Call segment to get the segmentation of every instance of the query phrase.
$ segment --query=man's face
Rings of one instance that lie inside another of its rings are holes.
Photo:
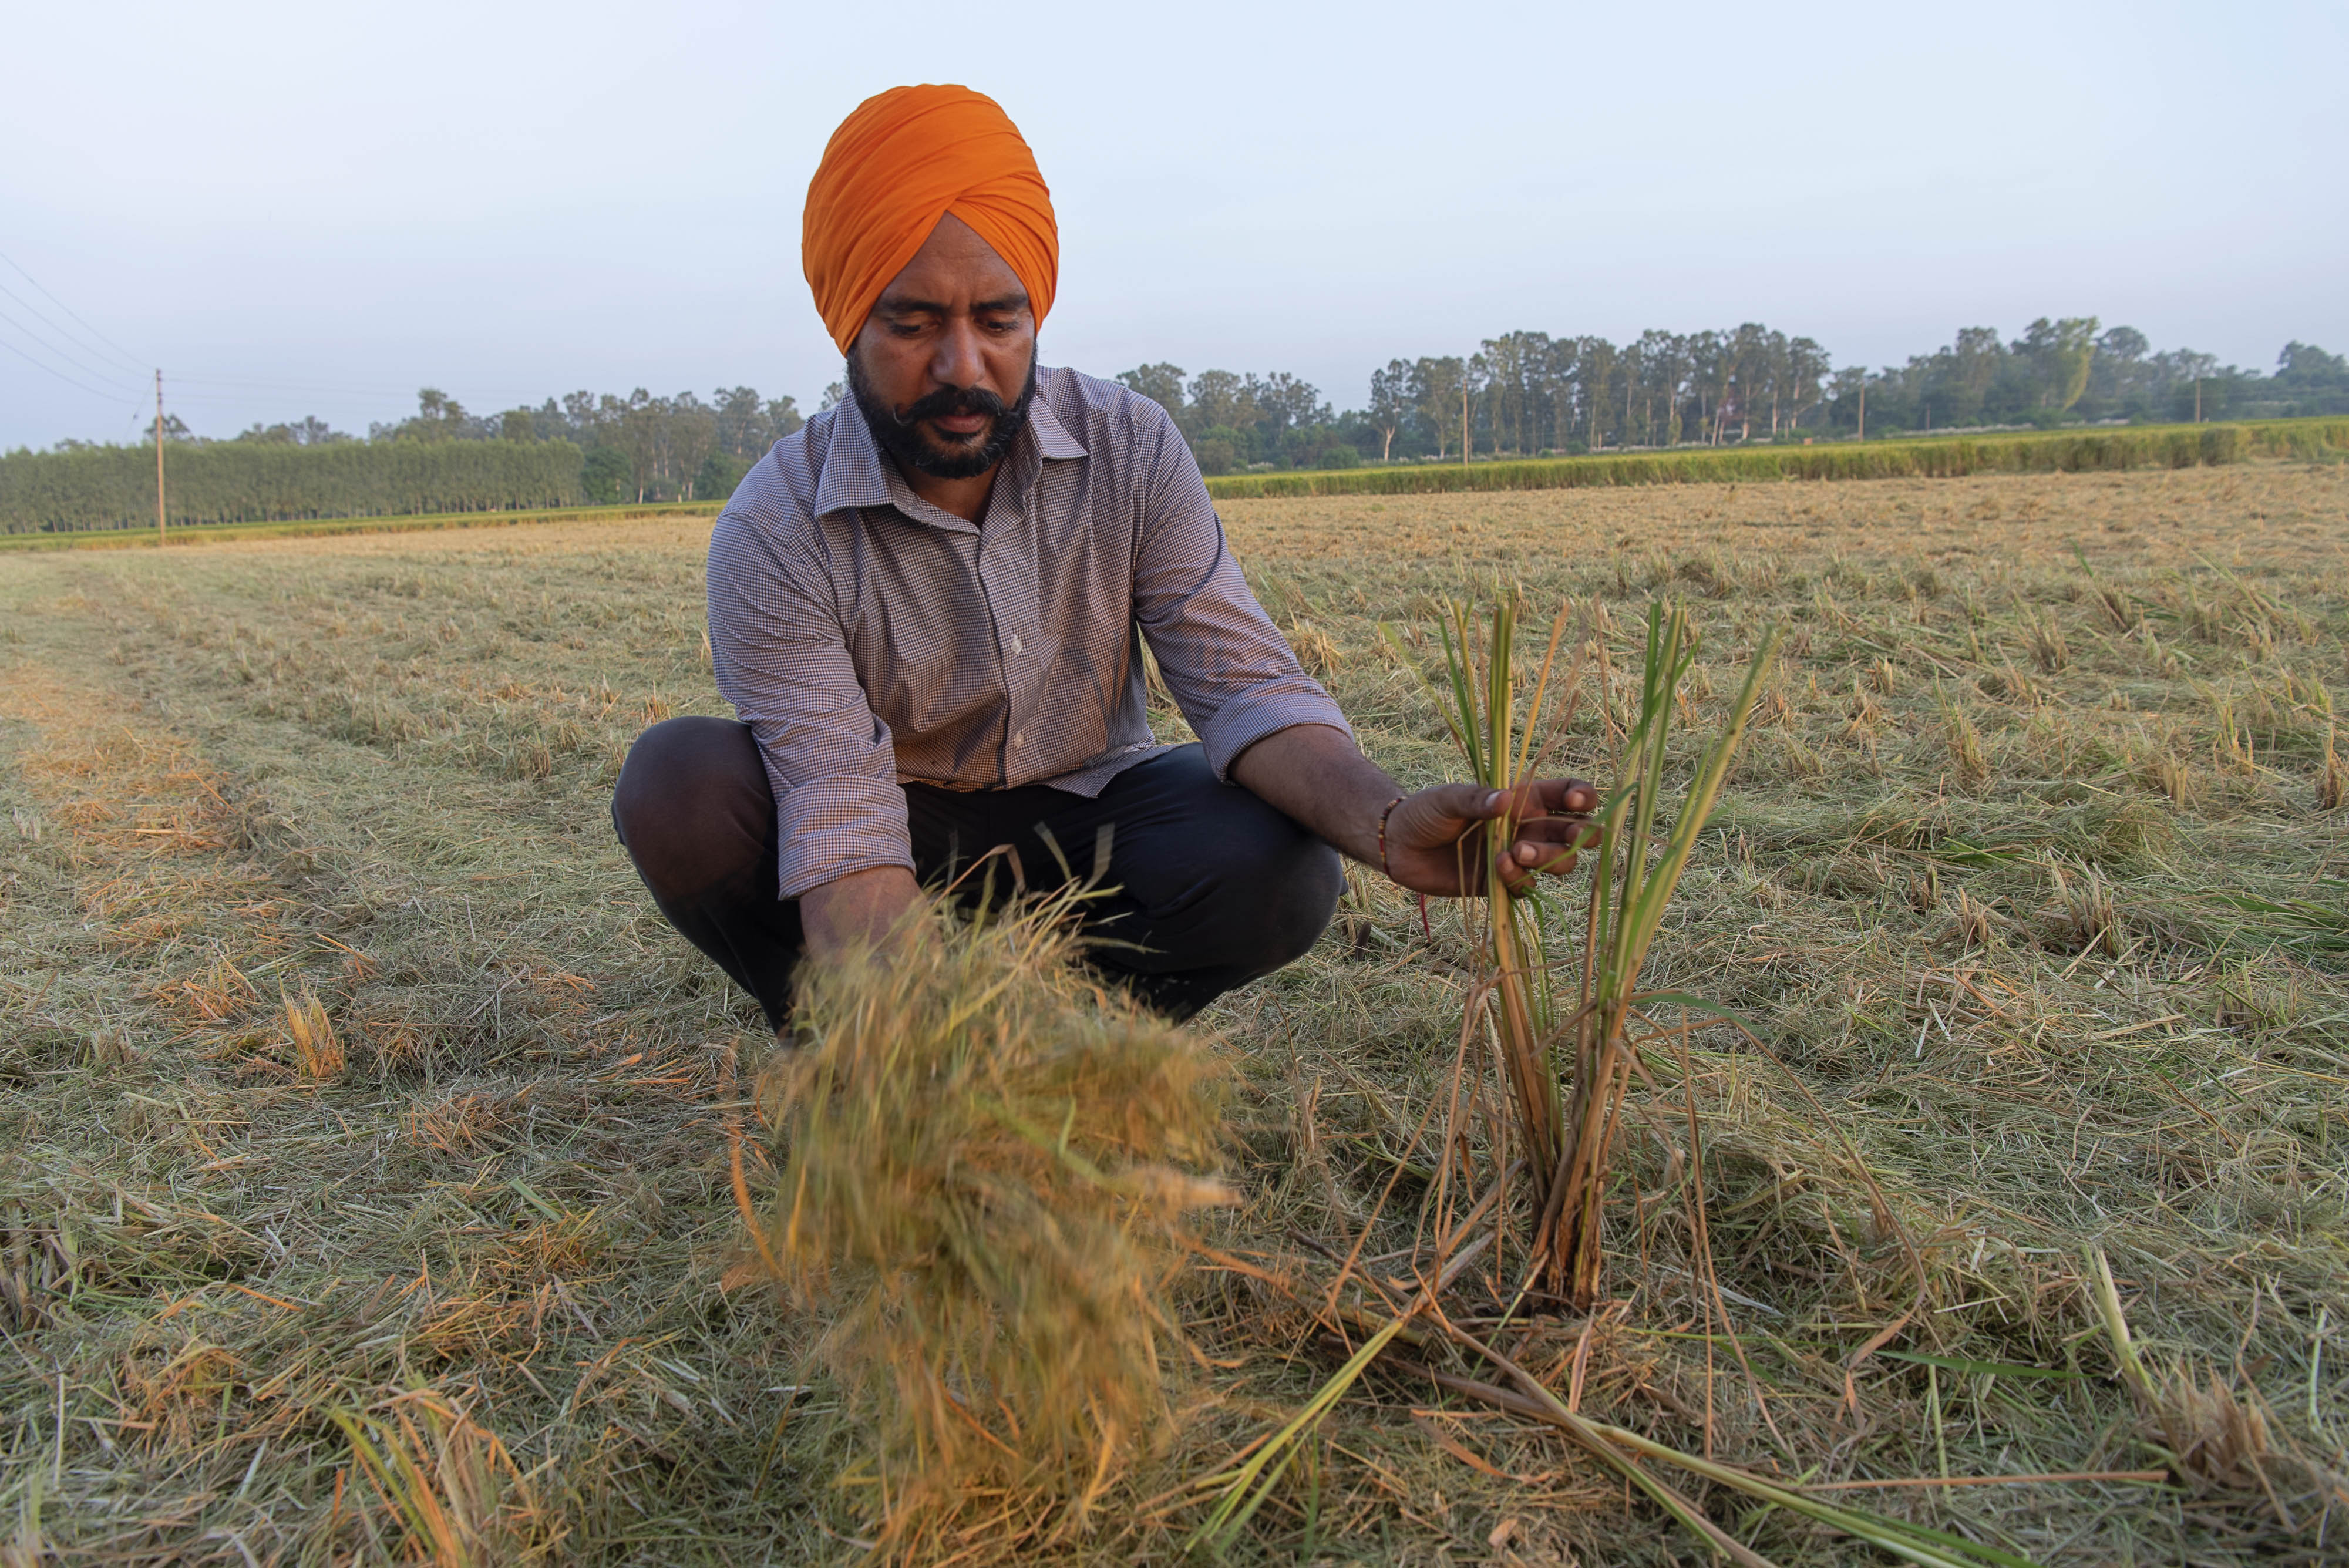
[[[1007,264],[964,222],[947,213],[915,257],[885,289],[848,356],[851,389],[876,439],[900,463],[941,479],[973,479],[994,468],[1024,425],[1035,377],[1035,322],[1026,290]]]

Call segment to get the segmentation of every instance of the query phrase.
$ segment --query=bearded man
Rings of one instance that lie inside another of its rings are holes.
[[[851,397],[777,443],[740,483],[713,530],[707,579],[716,683],[740,719],[675,718],[647,730],[629,753],[614,797],[615,827],[664,915],[785,1027],[795,966],[885,941],[923,891],[996,851],[1035,889],[1098,872],[1103,891],[1083,907],[1106,937],[1093,961],[1176,1019],[1306,953],[1325,928],[1342,889],[1341,853],[1423,894],[1456,895],[1482,887],[1487,867],[1463,836],[1505,814],[1518,825],[1500,873],[1512,884],[1569,868],[1597,793],[1581,781],[1533,782],[1508,794],[1459,783],[1407,793],[1361,753],[1338,706],[1305,672],[1244,583],[1192,454],[1164,408],[1118,385],[1038,362],[1037,341],[1057,286],[1057,220],[1028,144],[993,100],[960,86],[899,87],[864,102],[832,137],[805,202],[802,261],[818,311],[846,359]],[[1197,742],[1161,744],[1146,722],[1145,642]]]

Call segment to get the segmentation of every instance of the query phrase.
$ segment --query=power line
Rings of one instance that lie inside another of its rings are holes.
[[[138,373],[144,374],[137,357],[131,355],[83,319],[5,253],[0,253],[0,261],[5,261],[10,267],[67,315],[119,356],[121,364]]]
[[[47,365],[5,339],[0,339],[0,348],[5,348],[55,378],[111,402],[120,402],[128,394],[118,389],[109,390],[91,387]]]
[[[238,388],[324,395],[342,395],[358,397],[412,396],[417,389],[414,386],[367,388],[340,387],[258,379],[192,376],[174,377],[175,384]],[[530,396],[513,386],[476,389],[488,391],[492,395]]]
[[[226,391],[193,391],[181,390],[175,392],[175,401],[190,401],[252,405],[257,400],[252,394]],[[385,394],[315,394],[328,402],[347,402],[362,398],[378,402]],[[174,388],[194,384],[191,379],[185,379],[173,376]]]
[[[173,378],[177,385],[212,389],[190,395],[202,396],[216,400],[252,400],[256,393],[289,398],[310,398],[346,401],[358,400],[379,401],[386,399],[407,400],[415,397],[418,387],[371,389],[345,388],[260,381],[223,380],[193,376]]]
[[[92,365],[57,345],[5,311],[0,309],[0,320],[22,333],[44,352],[84,375],[103,382],[112,382],[119,372],[103,365]]]
[[[36,305],[0,283],[0,294],[31,314],[51,330],[65,338],[77,351],[90,355],[99,360],[109,373],[118,373],[121,369],[105,350],[94,348],[63,327]],[[52,348],[38,333],[18,322],[18,328]],[[62,358],[71,358],[64,350],[57,350]]]

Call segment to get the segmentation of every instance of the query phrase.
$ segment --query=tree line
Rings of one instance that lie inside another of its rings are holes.
[[[171,521],[187,524],[724,498],[761,454],[804,423],[792,397],[765,398],[750,387],[719,388],[707,402],[691,391],[659,398],[640,388],[626,398],[579,391],[531,407],[477,416],[440,389],[422,389],[415,413],[398,421],[372,423],[363,438],[314,417],[250,428],[224,441],[199,437],[174,413],[164,418],[162,435],[169,453],[166,499]],[[147,526],[156,516],[152,421],[138,444],[121,447],[67,440],[48,452],[16,452],[0,458],[0,533]]]
[[[708,499],[728,495],[752,462],[804,422],[792,396],[766,399],[752,387],[719,388],[707,403],[690,390],[662,398],[640,387],[625,398],[583,390],[491,414],[475,415],[440,388],[420,389],[417,412],[401,421],[371,422],[364,439],[338,430],[315,416],[276,424],[256,423],[222,444],[195,436],[177,415],[166,416],[164,441],[183,446],[244,445],[305,447],[500,441],[521,444],[566,441],[578,451],[580,500],[597,504]],[[91,442],[58,442],[57,451],[90,450]],[[150,420],[141,447],[155,440]]]
[[[1364,407],[1334,412],[1314,387],[1291,376],[1207,371],[1194,377],[1172,363],[1143,364],[1116,379],[1169,409],[1206,472],[1350,466],[1362,462],[1433,461],[1924,433],[1943,431],[2282,417],[2349,412],[2349,361],[2307,343],[2287,344],[2271,376],[2230,365],[2188,348],[2156,353],[2142,332],[2079,317],[2036,320],[2013,341],[1987,327],[1961,329],[1949,345],[1895,368],[1837,367],[1817,341],[1754,324],[1686,335],[1652,328],[1630,344],[1522,330],[1483,340],[1475,354],[1392,359],[1371,376]]]
[[[493,415],[474,417],[436,388],[420,391],[418,413],[399,422],[370,424],[369,441],[496,440],[513,441],[568,441],[582,451],[581,491],[589,504],[711,499],[728,496],[751,462],[804,423],[792,396],[767,399],[750,386],[718,389],[707,403],[690,390],[662,398],[639,388],[625,398],[580,390],[533,408],[519,407]]]
[[[2011,341],[1991,327],[1966,327],[1941,348],[1893,368],[1837,367],[1817,341],[1756,324],[1685,334],[1651,329],[1629,343],[1522,330],[1483,340],[1474,354],[1392,359],[1371,375],[1363,406],[1339,410],[1313,385],[1288,372],[1187,371],[1169,362],[1142,364],[1116,379],[1170,410],[1206,472],[1352,467],[1360,464],[1881,437],[1944,431],[2349,413],[2349,360],[2298,340],[2286,344],[2272,373],[2243,369],[2187,348],[2156,352],[2143,333],[2088,317],[2041,318]],[[168,494],[174,521],[215,522],[723,498],[771,445],[803,424],[795,400],[741,386],[667,396],[575,393],[479,416],[439,389],[423,389],[415,413],[352,436],[313,416],[208,441],[170,415],[162,435],[174,452]],[[53,452],[0,456],[0,532],[142,525],[154,513],[150,427],[139,447],[63,441]],[[844,395],[834,382],[822,407]]]
[[[581,493],[589,504],[698,500],[728,495],[753,461],[804,422],[792,396],[767,399],[750,386],[717,389],[708,402],[688,389],[665,398],[640,387],[626,397],[580,391],[492,414],[475,416],[438,388],[420,390],[418,411],[404,421],[369,424],[369,443],[487,441],[570,443],[581,451]],[[287,428],[254,426],[237,440],[272,441],[300,438]]]
[[[173,526],[316,518],[530,509],[580,504],[581,450],[568,441],[368,442],[347,440],[309,441],[181,441],[169,452],[165,496]],[[157,515],[153,451],[137,446],[84,444],[46,452],[17,452],[0,459],[0,533],[16,534],[153,526]]]

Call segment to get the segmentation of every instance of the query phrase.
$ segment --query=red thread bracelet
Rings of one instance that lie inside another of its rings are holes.
[[[1400,805],[1405,797],[1399,794],[1386,805],[1380,815],[1377,836],[1377,847],[1381,872],[1392,879],[1393,874],[1388,861],[1387,840],[1388,821],[1396,806]]]

